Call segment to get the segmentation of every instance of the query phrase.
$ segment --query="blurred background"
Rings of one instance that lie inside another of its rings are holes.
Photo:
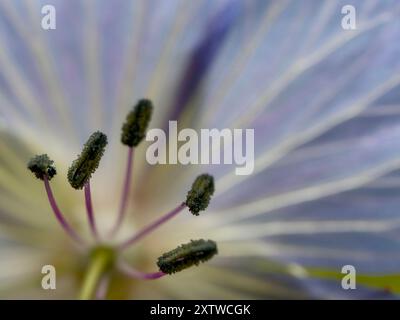
[[[235,165],[149,165],[144,157],[148,143],[144,142],[135,153],[129,212],[117,239],[124,239],[146,224],[183,201],[193,180],[199,173],[208,172],[216,178],[216,192],[207,211],[199,217],[183,214],[122,255],[130,264],[141,270],[156,271],[156,257],[190,239],[209,238],[218,242],[219,254],[208,263],[172,276],[152,281],[131,280],[116,271],[111,278],[106,298],[133,299],[280,299],[315,298],[326,299],[397,298],[400,291],[400,106],[400,3],[396,0],[335,1],[199,0],[115,0],[0,0],[0,299],[76,299],[87,262],[87,252],[77,251],[55,220],[42,185],[25,167],[33,154],[47,153],[56,163],[58,174],[51,182],[60,208],[77,231],[90,242],[83,193],[70,188],[66,178],[68,168],[91,133],[99,129],[108,135],[109,145],[101,165],[91,181],[97,223],[104,234],[115,220],[123,182],[127,151],[120,143],[120,130],[127,113],[139,98],[150,98],[155,107],[150,128],[167,128],[168,120],[177,120],[180,128],[255,129],[255,171],[249,176],[235,176]],[[57,290],[42,290],[42,266],[49,264],[57,269]],[[356,271],[356,289],[344,290],[342,286],[342,267],[352,265]],[[348,4],[355,9],[355,29],[344,29],[342,8]],[[50,12],[41,10],[47,4],[55,9],[55,29],[43,29],[43,21]]]

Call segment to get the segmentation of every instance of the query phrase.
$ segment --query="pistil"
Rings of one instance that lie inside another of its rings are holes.
[[[95,294],[99,287],[101,280],[107,273],[109,271],[113,268],[115,259],[115,253],[113,249],[109,247],[101,246],[96,248],[91,252],[90,259],[87,270],[84,277],[83,284],[81,289],[80,298],[82,300],[88,300],[93,298]]]

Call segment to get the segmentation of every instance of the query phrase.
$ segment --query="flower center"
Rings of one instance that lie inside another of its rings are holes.
[[[98,233],[92,201],[90,180],[99,165],[107,144],[107,136],[99,130],[90,136],[81,153],[68,170],[68,180],[71,186],[76,189],[84,189],[87,218],[90,226],[91,232],[96,242],[96,246],[90,250],[89,261],[84,278],[80,295],[81,299],[101,298],[106,295],[108,279],[112,270],[117,269],[132,278],[144,280],[156,279],[182,270],[210,259],[217,253],[217,247],[215,242],[211,240],[194,240],[160,256],[157,262],[159,271],[150,273],[142,272],[133,268],[121,259],[118,253],[128,248],[177,215],[187,209],[195,216],[207,208],[214,191],[214,178],[206,173],[197,177],[187,195],[186,200],[170,211],[124,241],[113,247],[102,244],[102,236]],[[143,139],[151,117],[153,106],[149,100],[144,99],[139,101],[128,115],[125,123],[122,128],[121,142],[128,147],[128,155],[127,166],[120,205],[116,221],[109,234],[104,238],[107,240],[115,236],[119,230],[128,207],[134,150]],[[58,222],[79,248],[87,248],[86,242],[68,223],[58,206],[52,190],[50,182],[57,172],[53,161],[45,154],[33,157],[28,164],[28,169],[32,171],[38,179],[43,181],[50,205]]]
[[[107,273],[111,271],[114,267],[115,262],[116,258],[116,253],[114,249],[107,246],[100,245],[92,249],[89,259],[89,264],[84,278],[82,287],[80,295],[80,299],[86,300],[92,298],[99,284],[102,279],[106,279]]]

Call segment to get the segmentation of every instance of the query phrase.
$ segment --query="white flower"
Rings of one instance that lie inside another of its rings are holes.
[[[150,166],[145,161],[146,142],[135,151],[130,208],[116,241],[120,241],[184,200],[194,178],[201,172],[208,172],[216,178],[216,192],[208,210],[198,218],[185,213],[159,228],[124,255],[129,264],[142,271],[157,271],[156,260],[161,254],[190,239],[209,238],[218,242],[219,254],[211,262],[178,274],[151,281],[132,281],[117,272],[112,275],[108,294],[110,298],[157,298],[358,297],[368,291],[342,291],[338,277],[343,265],[354,265],[360,277],[358,287],[399,292],[399,287],[391,287],[399,266],[399,229],[400,101],[400,3],[396,1],[202,1],[91,1],[82,0],[16,1],[0,0],[0,297],[37,298],[74,298],[79,289],[87,261],[87,252],[78,252],[54,219],[42,185],[25,168],[31,155],[46,153],[55,161],[59,173],[52,181],[55,196],[67,219],[86,240],[90,238],[83,193],[70,188],[66,178],[68,168],[91,133],[97,130],[107,133],[109,144],[101,164],[92,180],[93,203],[99,232],[105,234],[116,220],[127,151],[119,142],[121,126],[128,111],[137,100],[144,97],[151,99],[155,106],[151,128],[164,128],[167,120],[179,120],[180,127],[205,128],[255,128],[255,172],[249,176],[235,176],[234,165]],[[47,264],[55,265],[57,272],[57,290],[44,291],[40,286],[41,268]],[[40,6],[51,3],[56,8],[57,26],[55,30],[42,30]],[[348,3],[357,9],[356,30],[343,30],[341,8]],[[386,275],[377,280],[376,273]]]

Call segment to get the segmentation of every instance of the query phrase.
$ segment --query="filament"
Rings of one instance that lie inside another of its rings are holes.
[[[126,171],[124,184],[119,211],[118,214],[117,221],[111,232],[111,237],[115,235],[115,234],[119,229],[124,218],[127,206],[129,201],[128,198],[130,192],[131,184],[131,179],[133,164],[133,159],[134,149],[130,146],[128,153],[128,157]]]
[[[172,218],[182,211],[182,210],[186,208],[186,205],[187,204],[183,203],[168,213],[164,215],[143,229],[138,233],[134,235],[130,238],[128,239],[119,246],[120,249],[125,249],[136,242],[152,232],[152,231]]]
[[[44,183],[48,198],[49,202],[54,213],[57,219],[67,234],[77,242],[81,244],[83,243],[82,239],[81,239],[71,226],[68,223],[65,219],[60,209],[59,209],[54,196],[48,179],[46,175],[43,178]]]
[[[118,266],[119,270],[128,276],[135,279],[148,280],[152,280],[160,278],[166,275],[167,274],[161,271],[160,271],[152,273],[147,273],[139,271],[133,268],[124,262],[119,261]]]
[[[94,217],[94,212],[92,203],[91,194],[90,180],[85,184],[84,188],[85,198],[86,209],[89,222],[90,228],[95,238],[98,239],[98,234]]]

